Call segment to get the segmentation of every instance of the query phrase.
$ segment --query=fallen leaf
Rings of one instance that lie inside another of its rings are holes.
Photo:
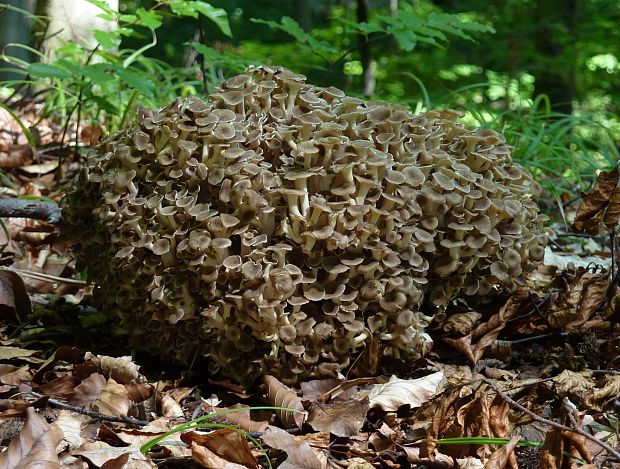
[[[313,449],[307,441],[301,440],[281,429],[276,427],[270,426],[261,438],[265,444],[271,447],[285,452],[288,456],[286,460],[279,466],[279,469],[327,469],[327,457],[320,449]]]
[[[553,294],[547,315],[547,319],[552,326],[566,332],[572,332],[577,330],[595,314],[604,301],[609,285],[609,280],[606,275],[589,273],[586,269],[580,268],[570,283],[562,283],[563,289]]]
[[[115,459],[126,454],[132,455],[133,454],[137,455],[140,454],[139,449],[135,447],[114,447],[104,442],[97,441],[95,442],[86,442],[76,450],[74,450],[72,454],[81,456],[96,466],[101,467],[107,462]]]
[[[16,358],[21,358],[28,357],[36,353],[36,351],[32,350],[23,349],[18,347],[6,346],[0,346],[0,360],[8,360]]]
[[[13,385],[18,385],[22,383],[30,380],[32,376],[29,365],[27,365],[20,367],[4,364],[0,364],[0,382],[4,384]]]
[[[369,408],[369,400],[367,396],[360,400],[353,399],[347,400],[332,401],[329,403],[313,403],[310,408],[307,422],[314,430],[322,432],[328,432],[340,437],[350,437],[358,434],[362,426]]]
[[[55,422],[54,423],[63,431],[63,441],[68,444],[70,449],[75,449],[80,447],[83,442],[81,435],[81,431],[83,416],[74,412],[71,412],[67,410],[61,410]]]
[[[69,397],[70,402],[75,405],[84,405],[91,404],[96,401],[99,396],[106,385],[107,381],[100,373],[93,373],[74,388],[74,392]]]
[[[24,282],[20,276],[14,272],[3,269],[0,272],[0,319],[11,322],[16,320],[21,321],[25,319],[31,312],[31,306]]]
[[[43,419],[37,415],[34,409],[30,407],[26,410],[27,414],[26,423],[18,436],[13,439],[6,450],[0,454],[0,469],[30,469],[36,467],[41,467],[47,469],[61,469],[56,450],[63,437],[62,430],[56,426],[51,426]]]
[[[115,417],[127,416],[130,404],[128,396],[124,386],[111,379],[109,379],[94,404],[98,408],[99,412],[108,415],[117,416]]]
[[[515,436],[509,440],[506,444],[494,451],[485,465],[483,469],[494,469],[507,467],[516,468],[516,460],[514,454],[514,450],[521,438],[520,436]],[[514,462],[509,465],[507,465],[512,456]]]
[[[388,412],[397,411],[402,405],[408,405],[412,408],[418,407],[432,398],[435,394],[441,381],[444,376],[443,372],[439,371],[421,378],[405,380],[397,378],[393,375],[387,383],[372,386],[368,394],[370,407],[378,407]]]
[[[445,342],[454,347],[460,352],[474,365],[482,358],[487,348],[493,344],[505,326],[508,320],[514,316],[519,309],[521,305],[530,294],[528,290],[524,288],[520,288],[511,296],[498,313],[494,315],[485,323],[478,326],[470,333],[463,337],[456,339],[448,338],[444,338]]]
[[[183,411],[180,405],[169,395],[163,395],[161,401],[162,416],[170,418],[180,418],[184,417]]]
[[[55,170],[59,165],[59,158],[54,158],[56,159],[49,160],[42,163],[25,165],[19,167],[19,170],[28,174],[36,176],[46,174],[51,172]]]
[[[248,406],[241,404],[237,404],[227,408],[215,408],[207,410],[210,412],[214,411],[218,412],[223,410],[234,409],[239,409],[235,411],[225,414],[226,422],[243,430],[250,432],[264,432],[269,425],[269,421],[258,421],[252,420],[250,409]]]
[[[201,466],[208,469],[247,469],[247,466],[246,466],[231,462],[219,456],[209,449],[196,443],[192,443],[191,446],[192,459]]]
[[[205,448],[217,456],[230,463],[234,463],[246,468],[259,468],[258,463],[251,450],[246,440],[241,433],[231,429],[221,429],[206,434],[194,432],[188,432],[181,435],[181,440],[192,448],[192,453],[196,450],[195,446]],[[206,454],[198,451],[202,458]]]
[[[91,362],[100,369],[101,373],[105,376],[112,379],[118,383],[123,384],[130,384],[136,382],[145,382],[146,380],[139,372],[139,366],[133,362],[131,356],[117,357],[112,357],[99,355],[95,356],[88,351],[85,355],[84,359]]]
[[[618,185],[620,173],[617,167],[612,172],[600,172],[598,180],[594,188],[591,192],[584,194],[582,202],[578,208],[573,225],[575,232],[585,232],[595,236],[600,232],[601,223],[611,226],[617,224],[620,218],[620,192],[618,189]]]
[[[275,413],[286,428],[301,427],[307,416],[300,398],[294,391],[272,376],[266,375],[264,378],[264,382],[267,389],[267,399],[272,406],[293,409],[295,411],[283,410],[276,410]]]

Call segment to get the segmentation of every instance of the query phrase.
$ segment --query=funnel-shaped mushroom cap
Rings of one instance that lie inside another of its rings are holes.
[[[313,376],[332,376],[346,368],[372,340],[379,339],[383,352],[403,360],[417,359],[427,348],[424,330],[434,307],[440,310],[458,294],[483,296],[498,288],[513,289],[522,274],[542,261],[546,239],[533,197],[540,191],[527,172],[510,161],[511,150],[501,135],[489,130],[469,130],[455,120],[461,115],[450,110],[414,115],[401,106],[353,99],[334,87],[322,88],[305,83],[306,77],[278,67],[255,67],[225,81],[206,102],[194,97],[179,99],[160,110],[141,112],[134,127],[113,135],[92,152],[80,175],[69,189],[64,204],[64,230],[83,266],[87,266],[103,309],[124,319],[136,345],[182,363],[201,355],[209,361],[211,370],[246,383],[265,370],[289,382]]]

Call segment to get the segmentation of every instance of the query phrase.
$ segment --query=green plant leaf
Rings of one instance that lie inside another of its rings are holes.
[[[252,22],[269,26],[270,28],[280,30],[290,35],[299,42],[309,47],[313,52],[318,53],[336,54],[337,50],[329,43],[315,37],[303,30],[299,24],[292,18],[287,16],[281,17],[280,24],[274,21],[255,18],[250,19]]]
[[[217,25],[224,35],[232,38],[232,33],[230,27],[226,10],[214,7],[208,3],[201,1],[177,0],[170,0],[169,5],[173,13],[180,16],[198,18],[199,14],[207,18],[212,21]]]
[[[156,88],[155,83],[146,76],[138,74],[120,67],[116,67],[116,72],[119,78],[127,85],[131,88],[146,96],[153,97]]]
[[[59,67],[55,65],[42,63],[33,63],[28,66],[28,73],[34,77],[41,78],[58,78],[60,79],[69,78],[72,76],[71,72],[63,68]]]
[[[102,48],[108,50],[113,49],[119,46],[121,42],[120,35],[116,32],[111,32],[100,30],[94,30],[93,34],[96,41],[100,44]]]
[[[140,19],[140,23],[150,29],[154,30],[160,27],[163,21],[163,15],[157,11],[151,10],[147,10],[141,7],[136,12]]]
[[[112,78],[110,74],[106,69],[106,66],[103,64],[91,64],[93,65],[88,65],[82,68],[81,72],[82,72],[84,76],[91,80],[93,83],[102,85],[109,82]]]

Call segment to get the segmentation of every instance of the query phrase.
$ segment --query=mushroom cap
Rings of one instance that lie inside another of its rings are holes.
[[[126,322],[136,345],[184,363],[198,354],[208,359],[211,368],[237,381],[249,381],[265,370],[291,383],[312,376],[332,376],[346,368],[354,356],[377,337],[385,353],[407,360],[417,359],[427,349],[424,329],[431,317],[419,310],[423,303],[442,309],[459,294],[482,296],[500,288],[513,289],[521,276],[542,260],[546,238],[535,201],[539,188],[527,172],[510,161],[511,150],[501,135],[489,130],[469,130],[456,121],[460,113],[448,110],[412,115],[405,107],[347,97],[341,90],[308,85],[304,76],[278,67],[251,67],[244,73],[224,81],[206,102],[194,97],[180,98],[160,110],[141,112],[135,126],[111,136],[94,150],[64,199],[63,230],[96,283],[99,303]]]

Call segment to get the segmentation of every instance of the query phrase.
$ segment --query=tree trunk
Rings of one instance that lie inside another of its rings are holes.
[[[549,97],[553,110],[562,113],[571,114],[573,109],[572,103],[575,93],[575,53],[570,50],[576,42],[576,30],[577,0],[564,0],[560,2],[556,0],[541,0],[535,3],[534,15],[539,19],[538,31],[534,40],[534,44],[540,58],[535,71],[535,95],[545,94]]]
[[[372,65],[372,53],[369,41],[367,35],[359,34],[358,37],[358,45],[363,73],[363,84],[362,93],[366,96],[373,95],[376,84],[376,79]],[[367,22],[369,17],[369,0],[357,0],[357,22]]]

